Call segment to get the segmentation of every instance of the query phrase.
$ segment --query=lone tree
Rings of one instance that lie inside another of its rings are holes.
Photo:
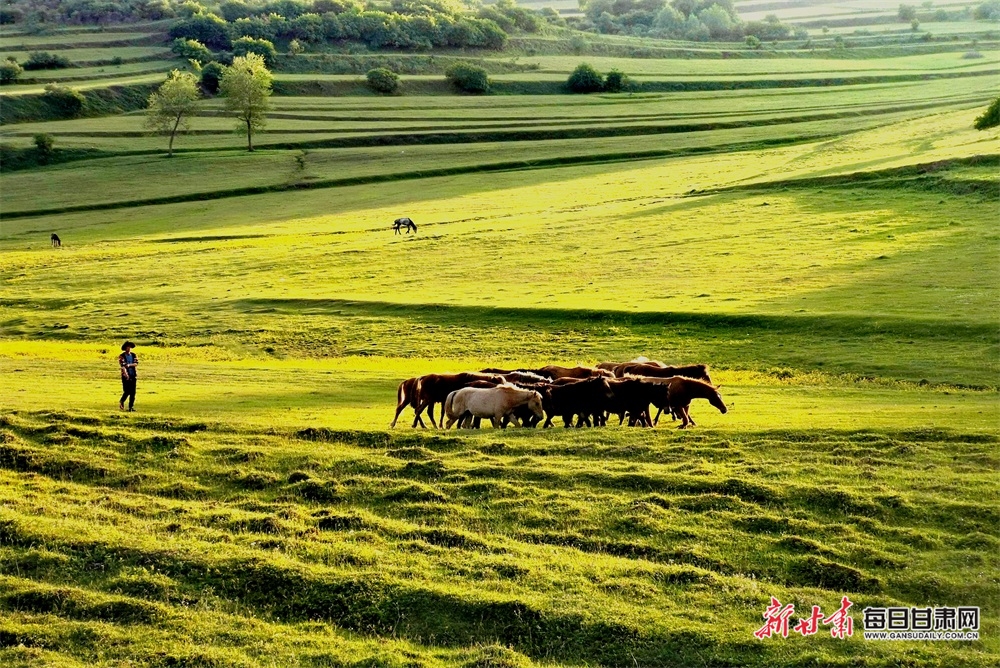
[[[189,124],[189,117],[194,111],[200,95],[196,77],[190,73],[173,70],[167,80],[157,91],[150,95],[145,126],[156,133],[169,134],[168,157],[172,157],[172,150],[174,139],[177,133],[187,131]]]
[[[980,130],[986,130],[1000,125],[1000,98],[998,96],[980,116],[975,119],[974,124],[975,129]]]
[[[585,63],[580,63],[571,74],[567,82],[569,90],[574,93],[587,93],[598,92],[602,90],[604,85],[603,77],[591,66]]]
[[[254,131],[263,129],[266,124],[266,113],[270,108],[270,99],[273,76],[265,65],[264,60],[259,54],[249,53],[247,55],[234,58],[231,66],[224,67],[218,90],[226,100],[226,108],[234,112],[239,120],[237,131],[247,135],[248,143],[248,151],[253,151],[252,135]]]

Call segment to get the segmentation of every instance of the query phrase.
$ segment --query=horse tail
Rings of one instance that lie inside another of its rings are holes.
[[[454,392],[448,394],[444,406],[444,415],[449,417],[452,415],[452,411],[454,396]]]

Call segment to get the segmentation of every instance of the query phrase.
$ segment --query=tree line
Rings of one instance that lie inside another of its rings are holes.
[[[391,4],[380,8],[351,0],[316,0],[308,5],[297,0],[282,0],[278,2],[252,5],[240,2],[226,2],[219,7],[219,15],[206,10],[196,12],[177,21],[170,29],[170,36],[175,39],[195,40],[211,50],[229,51],[237,40],[248,39],[293,43],[301,47],[326,43],[359,42],[372,49],[426,49],[448,47],[499,50],[505,46],[512,31],[537,32],[546,24],[541,14],[518,6],[513,0],[502,0],[473,14],[467,6],[440,1],[392,0]]]
[[[773,41],[791,38],[804,39],[809,35],[803,28],[794,29],[783,23],[773,14],[763,20],[745,22],[739,17],[732,0],[664,0],[579,0],[586,19],[576,23],[574,27],[606,34],[619,34],[694,41],[740,41],[751,36],[761,41]]]

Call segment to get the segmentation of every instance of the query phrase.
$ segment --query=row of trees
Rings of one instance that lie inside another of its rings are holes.
[[[394,0],[389,11],[367,8],[357,3],[338,0],[317,0],[310,8],[328,10],[321,13],[314,11],[299,13],[293,9],[302,7],[294,2],[291,8],[284,1],[262,6],[287,13],[266,12],[259,6],[230,2],[222,5],[223,17],[206,11],[194,14],[177,22],[170,30],[171,37],[197,41],[212,50],[223,51],[231,49],[236,40],[247,38],[270,41],[294,41],[302,45],[336,42],[361,42],[373,49],[428,49],[436,47],[467,47],[498,50],[506,46],[509,31],[538,32],[545,22],[540,13],[519,7],[513,0],[500,0],[496,4],[480,9],[478,15],[470,15],[462,6],[434,1],[418,4],[409,0]],[[241,7],[239,11],[231,8],[237,4]]]
[[[607,34],[624,34],[696,41],[720,40],[725,41],[739,41],[751,36],[763,41],[774,41],[794,37],[804,39],[809,35],[803,28],[796,29],[782,23],[775,15],[769,15],[765,20],[745,22],[740,19],[731,0],[671,0],[668,5],[667,0],[580,0],[586,19],[575,26],[581,29]]]
[[[262,57],[251,53],[244,56],[235,57],[231,65],[223,66],[213,63],[215,67],[209,72],[202,70],[202,82],[193,74],[173,69],[168,79],[157,91],[150,96],[145,125],[152,131],[169,135],[168,155],[172,156],[174,139],[178,133],[189,130],[189,121],[201,96],[200,83],[205,81],[207,75],[215,80],[218,92],[224,100],[226,109],[234,113],[237,119],[237,130],[246,135],[248,150],[253,151],[253,134],[266,126],[266,114],[269,109],[273,78]]]

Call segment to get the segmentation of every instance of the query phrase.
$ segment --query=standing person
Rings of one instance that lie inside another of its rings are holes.
[[[125,410],[124,399],[129,398],[128,412],[134,411],[133,407],[135,402],[137,374],[136,369],[138,362],[136,354],[131,350],[136,347],[133,342],[127,341],[121,347],[123,352],[118,359],[120,365],[123,393],[120,399],[119,406],[120,410]]]

